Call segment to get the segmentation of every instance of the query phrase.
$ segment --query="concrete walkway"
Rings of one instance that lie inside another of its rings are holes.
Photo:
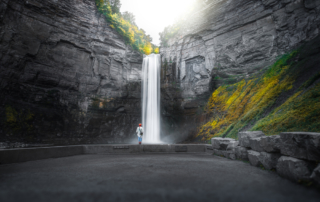
[[[224,201],[229,202],[233,201],[254,202],[267,201],[265,202],[288,201],[292,202],[299,201],[320,201],[320,192],[291,182],[278,176],[272,172],[259,169],[241,161],[235,161],[207,154],[99,154],[95,155],[83,155],[52,159],[40,160],[14,164],[0,165],[0,202],[20,201],[29,202],[46,201],[63,201],[67,202],[76,201],[151,201],[208,201],[213,202]]]

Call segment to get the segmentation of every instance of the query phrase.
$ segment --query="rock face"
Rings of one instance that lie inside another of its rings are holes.
[[[104,17],[97,12],[94,0],[70,0],[66,1],[46,0],[0,0],[0,105],[0,141],[17,140],[54,143],[59,144],[128,142],[135,138],[134,131],[141,118],[141,73],[142,55],[133,51],[125,44],[123,39],[109,26]]]
[[[308,0],[283,0],[279,1],[253,0],[213,0],[206,8],[196,13],[182,25],[179,33],[170,41],[168,47],[161,47],[162,61],[162,104],[164,113],[163,122],[170,128],[188,127],[187,134],[192,135],[196,129],[190,127],[191,123],[197,123],[206,122],[208,117],[201,115],[201,110],[211,92],[217,85],[233,83],[254,74],[275,61],[276,57],[294,49],[301,43],[312,39],[319,35],[320,23],[320,6],[318,1]]]

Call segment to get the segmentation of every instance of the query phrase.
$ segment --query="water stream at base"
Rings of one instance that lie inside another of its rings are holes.
[[[153,144],[157,143],[161,143],[160,138],[160,65],[161,63],[159,54],[152,54],[145,57],[143,61],[142,72],[143,73],[142,80],[142,103],[143,101],[142,108],[142,122],[144,130],[143,142]]]

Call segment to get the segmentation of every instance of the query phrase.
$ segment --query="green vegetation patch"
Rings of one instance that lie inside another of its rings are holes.
[[[241,81],[231,85],[225,85],[221,86],[213,92],[209,100],[205,109],[206,112],[212,114],[211,120],[199,128],[197,140],[205,141],[217,136],[237,138],[238,132],[244,128],[251,128],[251,130],[261,130],[268,135],[274,135],[284,131],[301,131],[320,132],[320,122],[316,120],[320,117],[320,84],[315,82],[320,78],[318,73],[302,85],[298,92],[294,93],[280,106],[275,109],[270,113],[270,109],[277,103],[277,100],[281,94],[287,91],[293,90],[293,85],[298,75],[293,73],[293,69],[298,68],[292,62],[298,53],[295,51],[281,57],[259,77]]]
[[[6,106],[5,107],[5,113],[6,117],[5,122],[5,126],[7,131],[12,133],[23,132],[29,132],[33,130],[34,129],[32,123],[34,119],[35,115],[30,112],[30,110],[24,110],[18,111],[14,108],[8,105]]]
[[[124,38],[126,43],[130,45],[133,49],[145,54],[148,55],[152,53],[159,53],[159,48],[151,43],[152,39],[151,37],[147,35],[143,29],[139,29],[135,24],[133,15],[127,12],[123,14],[119,13],[119,9],[116,5],[111,6],[108,0],[95,0],[99,12],[103,14],[106,18],[107,22],[110,23],[110,27],[114,29]],[[118,3],[119,5],[119,0],[114,4]]]
[[[275,135],[281,132],[285,131],[290,132],[297,131],[320,132],[320,124],[319,120],[320,114],[320,83],[318,83],[306,92],[304,94],[302,89],[292,96],[283,104],[266,117],[257,122],[251,130],[260,130],[264,131],[267,135]],[[308,85],[305,86],[308,87]]]

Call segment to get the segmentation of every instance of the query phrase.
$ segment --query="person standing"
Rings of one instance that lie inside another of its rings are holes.
[[[138,137],[139,145],[140,145],[142,141],[143,131],[142,125],[140,122],[139,126],[136,131]]]

